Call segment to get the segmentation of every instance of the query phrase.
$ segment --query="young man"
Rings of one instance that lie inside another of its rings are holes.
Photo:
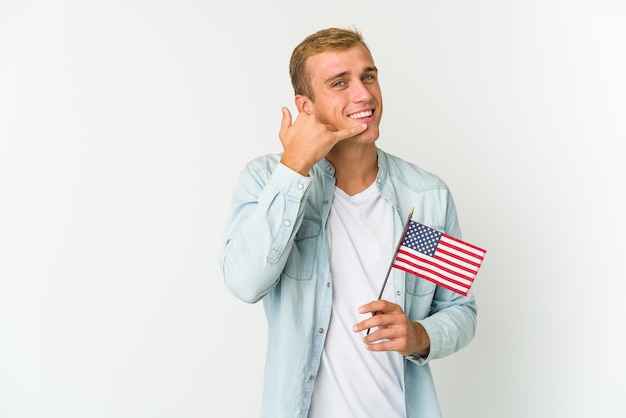
[[[225,283],[234,295],[247,303],[263,302],[268,324],[268,335],[262,413],[263,417],[342,417],[440,417],[440,410],[428,362],[452,354],[467,345],[476,334],[476,304],[473,295],[465,297],[398,269],[392,270],[381,300],[377,298],[403,232],[408,215],[414,208],[414,220],[459,238],[460,230],[451,194],[442,179],[376,147],[383,107],[378,72],[369,49],[358,31],[332,28],[311,34],[296,47],[291,58],[290,71],[298,114],[296,120],[284,107],[279,135],[284,149],[283,154],[262,156],[250,162],[241,174],[225,230],[223,251],[220,258]]]

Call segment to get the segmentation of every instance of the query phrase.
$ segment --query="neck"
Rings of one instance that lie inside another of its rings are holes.
[[[335,167],[335,175],[336,185],[350,196],[361,192],[366,189],[375,181],[378,171],[377,150],[373,143],[366,146],[350,147],[334,147],[326,158]]]

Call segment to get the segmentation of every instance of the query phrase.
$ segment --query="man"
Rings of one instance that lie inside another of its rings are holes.
[[[440,410],[428,362],[450,355],[468,344],[476,334],[476,302],[471,294],[465,297],[395,268],[381,298],[376,299],[400,240],[408,214],[414,209],[414,220],[459,238],[460,230],[452,197],[442,179],[376,147],[383,107],[377,67],[359,31],[331,28],[310,35],[294,49],[289,66],[298,114],[294,122],[288,109],[283,108],[279,134],[284,150],[282,154],[265,156],[252,160],[241,174],[225,230],[223,251],[220,260],[225,282],[233,294],[247,303],[263,302],[268,324],[268,334],[262,412],[263,417],[386,417],[439,417]]]

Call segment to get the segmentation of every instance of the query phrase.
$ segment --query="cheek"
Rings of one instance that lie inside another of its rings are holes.
[[[317,114],[318,120],[322,123],[326,125],[333,130],[338,130],[343,128],[349,126],[349,121],[343,115],[340,110],[334,110],[330,112],[320,112]]]

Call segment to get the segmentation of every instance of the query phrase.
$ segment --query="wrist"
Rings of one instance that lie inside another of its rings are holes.
[[[423,325],[419,322],[412,322],[414,328],[416,333],[416,344],[411,355],[416,355],[425,358],[429,356],[430,350],[430,338],[426,330]]]

